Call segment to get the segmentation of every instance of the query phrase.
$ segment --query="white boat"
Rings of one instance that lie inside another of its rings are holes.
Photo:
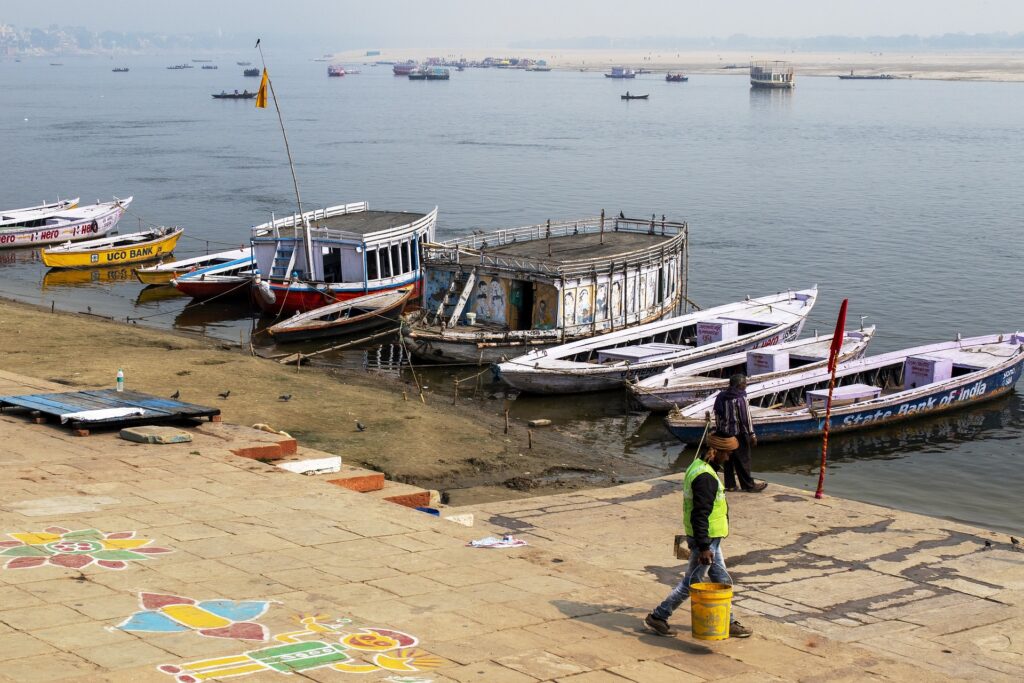
[[[33,218],[39,218],[76,207],[80,198],[61,200],[50,203],[46,203],[36,206],[7,210],[0,212],[0,226],[16,221],[29,220]]]
[[[783,343],[772,347],[748,351],[672,368],[627,385],[631,395],[643,408],[657,412],[666,412],[674,407],[685,406],[703,399],[728,386],[729,377],[737,373],[746,374],[751,383],[774,379],[827,365],[834,335],[816,336]],[[875,327],[870,326],[857,331],[845,331],[839,355],[839,362],[861,358],[874,335]]]
[[[54,212],[35,214],[31,213],[0,223],[0,248],[15,248],[29,246],[35,246],[101,237],[112,231],[132,201],[132,196],[124,199],[67,209]]]
[[[831,433],[874,427],[972,405],[1013,391],[1024,367],[1024,335],[1020,331],[931,344],[841,363],[837,368],[829,425]],[[830,373],[826,367],[747,386],[751,417],[758,441],[776,441],[821,436],[824,425]],[[670,432],[685,443],[697,443],[704,432],[707,414],[712,410],[716,394],[700,402],[669,414],[665,421]]]
[[[156,265],[136,268],[134,272],[139,281],[145,284],[168,284],[174,279],[189,272],[211,266],[224,264],[242,259],[251,259],[251,248],[244,247],[237,249],[231,250],[169,262],[161,262]]]
[[[796,339],[816,301],[817,291],[816,287],[805,290],[784,292],[689,313],[588,339],[532,352],[497,365],[497,373],[504,382],[521,391],[550,394],[576,393],[620,388],[630,381],[647,377],[666,369],[751,349],[771,346]]]

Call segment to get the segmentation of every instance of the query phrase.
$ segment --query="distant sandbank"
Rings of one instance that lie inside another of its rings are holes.
[[[575,50],[559,49],[507,50],[389,49],[369,58],[361,51],[338,52],[333,59],[345,62],[399,61],[409,59],[421,60],[434,56],[455,60],[462,58],[476,62],[487,57],[511,56],[546,61],[552,68],[603,71],[614,65],[662,71],[680,71],[697,74],[741,74],[752,59],[786,60],[792,63],[799,76],[835,76],[848,73],[869,74],[887,73],[898,77],[938,80],[996,81],[1024,81],[1024,51],[890,53],[886,52],[765,52],[754,54],[737,52],[693,51],[678,52],[634,50]],[[731,64],[742,68],[728,69]]]

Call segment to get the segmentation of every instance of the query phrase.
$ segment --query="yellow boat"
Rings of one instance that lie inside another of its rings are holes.
[[[185,230],[181,228],[159,227],[144,231],[75,243],[68,243],[54,247],[41,249],[41,256],[45,265],[52,268],[91,268],[141,262],[163,257],[171,254],[178,240]]]

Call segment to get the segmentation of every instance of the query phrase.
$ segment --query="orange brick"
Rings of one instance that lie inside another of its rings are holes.
[[[386,497],[383,500],[410,508],[425,507],[429,506],[431,497],[429,491],[424,490],[420,492],[410,493]]]

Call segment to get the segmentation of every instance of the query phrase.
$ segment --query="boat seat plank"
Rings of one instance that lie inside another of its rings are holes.
[[[623,360],[634,362],[641,362],[656,359],[663,356],[672,355],[678,352],[694,348],[692,345],[661,343],[656,342],[608,349],[598,351],[598,362],[603,363],[608,361]]]

